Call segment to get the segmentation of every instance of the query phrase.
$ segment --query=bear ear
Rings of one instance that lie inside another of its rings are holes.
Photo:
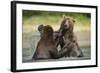
[[[75,23],[76,22],[73,18],[73,22]]]

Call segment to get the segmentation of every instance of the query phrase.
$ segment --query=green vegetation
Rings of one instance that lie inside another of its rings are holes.
[[[25,31],[30,30],[32,30],[29,28],[33,28],[33,30],[36,30],[37,26],[41,24],[48,25],[49,25],[53,26],[54,30],[58,29],[60,26],[61,22],[63,18],[63,15],[70,16],[74,18],[76,22],[75,25],[75,27],[79,29],[80,31],[80,29],[89,28],[90,26],[90,21],[91,23],[90,19],[91,17],[89,13],[82,13],[68,12],[59,12],[45,11],[35,11],[27,10],[23,10],[23,26],[24,24],[23,28],[25,28]]]
[[[54,30],[58,30],[61,24],[62,18],[63,20],[63,15],[70,16],[74,18],[76,22],[75,23],[74,27],[74,31],[77,36],[79,45],[82,47],[83,47],[87,48],[86,47],[90,48],[90,44],[91,40],[90,42],[91,33],[90,29],[91,21],[91,15],[88,13],[83,13],[67,12],[59,12],[43,11],[35,11],[23,10],[23,18],[22,16],[23,20],[23,41],[26,41],[23,43],[23,47],[29,47],[32,40],[31,36],[32,37],[34,35],[40,34],[36,32],[38,32],[37,29],[40,24],[47,25],[51,25]],[[36,37],[38,39],[34,39],[36,40],[40,39]]]

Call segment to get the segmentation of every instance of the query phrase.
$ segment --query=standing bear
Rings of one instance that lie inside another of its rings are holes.
[[[77,39],[77,37],[75,35],[73,29],[74,31],[74,28],[75,20],[72,18],[68,16],[64,16],[62,21],[61,24],[60,30],[62,30],[62,37],[63,41],[62,39],[60,44],[62,44],[62,49],[66,49],[65,48],[68,50],[65,56],[66,57],[83,57],[83,54],[81,49],[78,44]]]

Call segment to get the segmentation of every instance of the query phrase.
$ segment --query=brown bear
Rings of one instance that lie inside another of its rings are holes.
[[[56,44],[53,37],[53,30],[51,26],[47,25],[48,26],[44,26],[42,31],[43,31],[42,35],[37,45],[36,51],[35,52],[32,58],[35,60],[40,59],[55,59],[65,56],[65,55],[67,51],[67,49],[63,49],[59,51],[57,49],[55,44]]]
[[[77,42],[77,38],[74,34],[74,30],[73,32],[75,20],[72,18],[68,16],[63,16],[63,21],[62,19],[61,25],[59,30],[54,32],[53,34],[54,40],[56,44],[56,48],[57,48],[59,44],[60,45],[61,49],[65,49],[66,48],[67,49],[66,56],[67,56],[71,57],[69,56],[76,57],[82,57],[83,55],[83,54]],[[43,32],[42,28],[43,30],[43,25],[41,25],[40,24],[39,28],[40,30],[40,25],[41,27],[40,33],[42,36],[42,33],[41,32]]]
[[[61,49],[64,45],[62,37],[62,29],[57,30],[59,31],[54,31],[53,36],[56,46],[57,48],[58,46],[59,45],[60,45]],[[40,38],[43,34],[43,29],[44,25],[42,24],[38,26],[38,30],[40,33]]]
[[[76,57],[82,57],[83,55],[83,54],[77,42],[76,36],[75,36],[73,31],[74,27],[75,20],[72,18],[68,16],[64,16],[63,21],[61,23],[60,31],[62,28],[62,39],[64,39],[60,41],[64,43],[63,44],[62,49],[66,49],[64,48],[68,49],[68,53],[67,51],[66,56],[71,57],[69,56]]]

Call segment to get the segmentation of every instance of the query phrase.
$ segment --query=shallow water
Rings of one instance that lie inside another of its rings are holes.
[[[64,57],[59,59],[55,59],[43,60],[38,60],[41,61],[55,61],[53,60],[57,61],[60,60],[58,61],[65,60],[84,60],[92,58],[91,57],[91,49],[89,48],[81,48],[82,51],[84,55],[84,57],[78,57],[80,58],[72,57]],[[23,48],[22,51],[22,59],[23,63],[29,62],[33,62],[32,57],[35,51],[35,49],[31,48]]]
[[[24,63],[31,62],[35,62],[37,61],[33,61],[32,58],[33,55],[36,49],[37,43],[38,42],[40,38],[39,39],[39,35],[33,35],[32,37],[28,36],[29,37],[23,36],[24,40],[23,41],[22,56],[22,62]],[[55,59],[43,60],[38,60],[41,61],[56,61],[60,60],[58,61],[65,60],[84,60],[92,58],[91,57],[91,48],[81,48],[82,51],[84,55],[84,57],[77,58],[75,57],[64,57],[59,59]],[[59,50],[59,47],[58,48]]]
[[[90,48],[81,48],[84,55],[84,57],[78,57],[80,58],[72,57],[65,57],[58,59],[53,59],[53,62],[55,60],[59,61],[58,60],[62,61],[60,60],[84,60],[92,58],[91,57]],[[32,58],[33,54],[33,53],[32,49],[27,48],[23,48],[22,59],[22,60],[24,63],[27,62],[33,62]],[[43,61],[52,61],[52,59],[48,59],[50,60],[40,60]]]

